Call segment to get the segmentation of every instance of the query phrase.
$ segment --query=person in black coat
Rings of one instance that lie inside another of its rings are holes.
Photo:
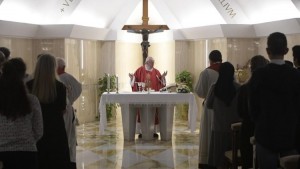
[[[293,61],[295,66],[299,72],[300,74],[300,45],[296,45],[292,48],[293,56]],[[300,118],[298,122],[296,141],[296,146],[299,154],[300,152]],[[300,158],[299,160],[299,168],[300,166]]]
[[[300,98],[300,75],[297,70],[284,63],[284,55],[288,52],[286,36],[282,33],[276,32],[269,35],[267,41],[267,46],[266,50],[271,61],[268,65],[253,72],[252,76],[249,82],[249,90],[250,98],[249,96],[250,112],[251,118],[254,120],[257,158],[260,169],[276,169],[278,162],[278,156],[297,154],[295,145],[297,126],[300,114],[299,112]]]

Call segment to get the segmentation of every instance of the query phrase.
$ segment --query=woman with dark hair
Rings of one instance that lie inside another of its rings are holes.
[[[0,52],[2,52],[5,56],[5,60],[8,60],[9,59],[10,55],[11,54],[10,49],[9,49],[5,47],[0,47]]]
[[[207,99],[207,107],[214,110],[212,127],[212,131],[211,138],[209,146],[209,156],[208,161],[209,165],[219,168],[225,167],[225,159],[224,152],[231,149],[231,124],[235,122],[239,121],[237,110],[237,92],[239,85],[234,80],[234,68],[232,64],[228,62],[225,62],[221,64],[219,71],[219,76],[217,82],[211,86]]]
[[[248,96],[249,98],[248,89],[249,87],[247,82],[240,87],[240,89],[238,95],[238,114],[241,119],[242,119],[241,132],[240,147],[242,167],[244,169],[252,168],[253,160],[253,148],[251,143],[250,142],[250,137],[254,136],[254,123],[250,117],[249,112],[249,104],[248,106],[249,101]],[[260,55],[255,55],[257,56],[252,57],[250,61],[250,68],[252,74],[256,69],[266,66],[269,62],[266,58]]]
[[[70,160],[67,136],[64,123],[63,114],[66,108],[66,88],[62,83],[57,80],[56,75],[56,61],[55,57],[49,54],[44,54],[39,57],[36,65],[34,75],[34,79],[27,82],[28,90],[33,94],[39,99],[41,105],[43,117],[44,125],[44,134],[42,138],[38,142],[37,146],[38,150],[38,154],[39,164],[40,169],[69,169]]]
[[[4,53],[0,51],[0,77],[2,73],[2,68],[4,63],[6,60]]]
[[[299,73],[300,71],[300,45],[296,45],[292,47],[293,58],[293,62],[295,66]],[[298,151],[299,155],[300,153],[300,118],[298,121],[298,125],[296,133],[296,147]],[[300,158],[299,160],[299,168],[300,166]]]
[[[34,169],[38,169],[37,156],[37,149],[36,144],[43,134],[43,125],[41,109],[38,99],[33,95],[27,93],[23,80],[26,70],[26,66],[22,59],[18,58],[14,58],[3,64],[3,73],[0,79],[0,159],[3,163],[4,168],[13,169],[22,169],[27,168]]]

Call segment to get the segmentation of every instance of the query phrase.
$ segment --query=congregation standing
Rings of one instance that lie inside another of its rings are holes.
[[[254,130],[254,135],[256,140],[257,156],[259,167],[263,169],[266,168],[277,168],[278,157],[296,154],[296,140],[297,128],[296,128],[300,115],[298,107],[300,102],[300,76],[296,69],[295,69],[284,63],[284,55],[288,53],[287,40],[284,34],[277,32],[270,34],[267,40],[267,51],[270,61],[270,63],[263,67],[253,72],[253,74],[249,82],[249,99],[250,115],[253,120],[255,125]]]
[[[256,140],[258,166],[262,169],[274,169],[278,167],[278,161],[280,157],[299,154],[300,148],[300,114],[299,110],[300,100],[300,74],[299,70],[300,60],[300,46],[293,47],[293,58],[296,69],[285,63],[284,56],[289,52],[286,36],[278,31],[268,36],[266,49],[270,62],[262,56],[256,56],[251,59],[251,78],[247,83],[241,86],[234,81],[234,66],[229,62],[222,62],[222,53],[218,50],[213,50],[209,55],[210,66],[200,73],[199,79],[195,88],[195,92],[199,97],[204,99],[200,123],[199,144],[199,168],[226,168],[224,152],[232,149],[231,144],[232,133],[230,131],[231,124],[238,121],[242,121],[242,133],[241,146],[252,134]],[[9,49],[0,47],[1,72],[0,77],[0,159],[3,163],[3,168],[58,169],[71,169],[76,168],[76,146],[75,111],[72,105],[79,96],[82,90],[81,84],[73,77],[64,70],[65,64],[63,59],[58,59],[50,54],[41,54],[38,58],[32,79],[24,83],[26,68],[24,61],[20,58],[9,59],[10,53]],[[148,78],[158,83],[151,83],[160,87],[150,86],[156,90],[165,86],[165,78],[167,71],[162,74],[153,67],[154,63],[153,58],[149,57],[142,70],[138,70],[133,74],[129,74],[132,85],[137,81],[144,81]],[[249,148],[249,144],[245,145],[241,150],[243,169],[253,167],[249,163],[251,154]],[[147,75],[138,75],[144,71]]]
[[[76,146],[75,113],[72,105],[81,93],[81,85],[72,75],[68,74],[64,71],[64,61],[55,57],[50,54],[42,54],[38,55],[34,73],[30,79],[26,79],[26,63],[20,58],[15,58],[9,59],[10,52],[8,48],[2,47],[0,49],[1,70],[0,81],[0,139],[0,160],[4,169],[76,169]]]
[[[226,78],[231,77],[231,90],[223,85],[219,91],[219,95],[216,91],[218,85],[222,79],[222,74],[227,72],[224,70],[212,71],[208,68],[201,72],[195,91],[200,98],[205,98],[200,123],[199,158],[199,168],[204,169],[215,169],[228,168],[228,161],[225,160],[225,151],[233,150],[231,142],[232,135],[230,127],[235,122],[242,122],[240,142],[241,156],[241,164],[243,169],[253,168],[252,147],[250,143],[250,137],[254,137],[255,141],[257,160],[257,164],[260,169],[276,169],[280,167],[279,162],[280,158],[291,159],[295,169],[300,166],[299,144],[300,128],[300,111],[299,107],[300,103],[300,75],[299,71],[300,51],[300,46],[293,46],[293,55],[294,63],[297,69],[293,68],[293,63],[284,60],[284,56],[289,52],[286,36],[282,33],[278,32],[274,32],[268,36],[266,49],[270,62],[262,56],[254,56],[250,62],[252,74],[248,82],[241,87],[233,82],[233,73],[227,70],[231,74]],[[204,91],[209,92],[204,94],[200,92],[209,81],[208,79],[216,81],[205,87]],[[207,73],[209,69],[212,73]]]

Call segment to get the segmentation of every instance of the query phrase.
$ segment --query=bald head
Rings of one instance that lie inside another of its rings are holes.
[[[57,57],[57,66],[61,68],[65,67],[66,64],[65,63],[64,59],[62,58]]]
[[[150,56],[148,56],[145,61],[145,63],[152,62],[154,62],[154,58]]]
[[[154,65],[154,61],[153,57],[149,56],[148,56],[145,61],[145,65],[147,70],[151,70],[152,69]]]
[[[57,74],[59,75],[65,73],[65,64],[66,66],[64,59],[62,58],[57,57],[56,59],[57,65]]]

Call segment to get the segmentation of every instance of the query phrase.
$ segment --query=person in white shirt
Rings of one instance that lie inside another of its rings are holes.
[[[68,139],[70,154],[71,168],[76,168],[76,143],[77,145],[76,136],[76,118],[73,106],[72,106],[74,102],[78,99],[82,91],[82,86],[80,82],[75,79],[72,75],[66,72],[65,71],[65,67],[66,65],[64,59],[60,58],[57,58],[57,73],[59,77],[59,80],[66,86],[67,90],[67,102],[66,113],[64,114],[64,118],[67,135]]]
[[[197,83],[194,91],[200,98],[205,99],[206,99],[207,95],[208,92],[212,84],[216,82],[218,78],[219,74],[219,68],[222,62],[222,55],[220,51],[218,50],[214,50],[210,52],[209,57],[210,66],[202,71],[199,76],[199,79]],[[203,105],[200,122],[199,143],[199,168],[206,167],[208,163],[209,151],[209,146],[211,134],[211,129],[213,117],[213,110],[207,108],[205,100],[204,100]]]

